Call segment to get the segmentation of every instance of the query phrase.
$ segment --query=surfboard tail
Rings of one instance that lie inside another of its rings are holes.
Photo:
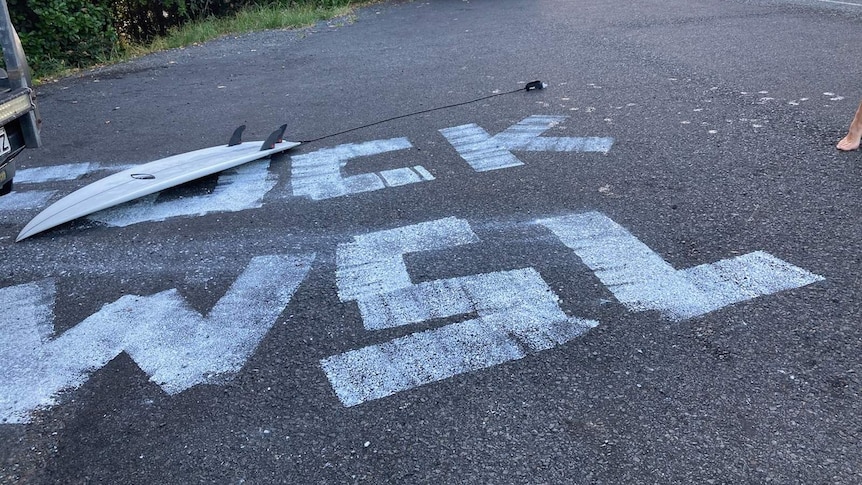
[[[233,133],[229,141],[228,146],[235,146],[241,144],[242,142],[241,140],[242,134],[246,127],[246,125],[242,125],[237,127]]]
[[[284,131],[285,132],[288,125],[284,124],[270,134],[268,138],[264,142],[262,146],[260,151],[264,151],[273,149],[277,143],[281,143],[283,140]]]

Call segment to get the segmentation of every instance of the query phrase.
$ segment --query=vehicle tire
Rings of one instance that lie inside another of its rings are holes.
[[[8,194],[12,191],[13,185],[13,181],[9,180],[0,187],[0,196]]]

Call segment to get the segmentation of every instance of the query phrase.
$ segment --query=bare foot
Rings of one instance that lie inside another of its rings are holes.
[[[858,149],[860,146],[860,135],[854,135],[849,134],[837,143],[837,149],[844,151],[852,151]]]

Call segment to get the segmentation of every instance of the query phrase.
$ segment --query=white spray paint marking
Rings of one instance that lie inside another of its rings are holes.
[[[73,180],[98,168],[98,163],[81,163],[67,164],[52,166],[28,168],[17,171],[15,177],[15,183],[41,183],[53,181],[69,180]]]
[[[175,289],[144,297],[127,295],[112,303],[52,340],[54,288],[50,283],[22,285],[0,289],[0,301],[14,302],[0,316],[0,422],[25,423],[33,410],[54,404],[58,392],[83,385],[90,374],[124,351],[167,393],[174,394],[201,383],[215,383],[230,377],[239,370],[277,319],[308,272],[315,256],[311,254],[297,255],[276,255],[256,257],[205,317],[191,309]]]
[[[470,124],[439,130],[466,162],[477,172],[487,171],[523,165],[521,161],[510,152],[512,151],[598,152],[607,153],[613,144],[613,138],[605,137],[540,137],[543,133],[568,117],[562,116],[531,116],[492,137],[483,129],[475,124]]]
[[[608,288],[622,304],[634,311],[657,310],[672,320],[682,320],[705,314],[731,304],[807,285],[825,279],[763,252],[756,252],[738,257],[679,271],[675,269],[647,246],[612,220],[597,212],[592,212],[537,221],[556,234],[565,245],[572,249]]]
[[[342,244],[338,245],[336,278],[338,282],[339,296],[342,301],[360,300],[412,286],[403,257],[405,253],[413,252],[444,249],[480,241],[466,221],[451,217],[449,218],[356,236],[353,243]]]
[[[535,270],[531,268],[411,284],[402,256],[407,252],[442,249],[479,241],[467,222],[456,218],[449,218],[356,237],[353,243],[339,245],[337,258],[339,295],[343,301],[358,300],[365,328],[378,329],[473,313],[479,317],[322,359],[321,364],[337,396],[345,406],[351,406],[467,372],[489,367],[563,344],[596,326],[597,322],[567,316],[559,307],[558,298]]]
[[[405,138],[393,138],[353,144],[346,144],[319,150],[306,154],[292,157],[292,173],[291,182],[294,195],[308,197],[314,200],[328,199],[351,194],[378,190],[391,186],[398,186],[433,180],[435,179],[425,168],[420,166],[399,168],[375,173],[367,173],[344,177],[341,172],[350,160],[361,157],[372,156],[394,151],[409,149],[413,145]]]
[[[98,163],[83,162],[81,163],[65,164],[61,165],[44,167],[38,167],[23,169],[16,172],[15,179],[15,183],[33,184],[59,181],[74,180],[84,175],[102,171],[118,172],[132,167],[136,165],[117,165],[103,166]]]
[[[216,186],[212,193],[163,201],[158,201],[158,193],[137,200],[98,212],[87,218],[114,226],[123,227],[143,222],[164,220],[172,217],[189,216],[200,216],[215,212],[235,212],[262,207],[264,197],[277,183],[276,178],[267,171],[269,160],[259,160],[239,166],[220,175]]]
[[[55,193],[55,191],[34,191],[20,192],[14,191],[4,196],[0,197],[0,211],[10,211],[32,209],[44,207]]]
[[[804,286],[825,279],[820,276],[790,264],[763,251],[756,251],[744,255],[719,261],[715,263],[701,265],[680,271],[696,287],[711,298],[707,311],[713,311],[732,304]]]

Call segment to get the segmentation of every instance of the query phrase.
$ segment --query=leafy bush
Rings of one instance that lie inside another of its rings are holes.
[[[349,4],[351,0],[7,0],[13,23],[19,34],[32,69],[37,76],[67,67],[86,67],[106,60],[129,45],[150,43],[157,36],[165,36],[170,30],[187,22],[214,17],[226,17],[252,5],[273,5],[281,7],[315,7],[332,8]]]
[[[147,43],[157,36],[164,36],[170,29],[186,22],[211,17],[222,17],[233,13],[246,6],[255,2],[250,0],[113,0],[114,21],[123,41],[130,43]]]
[[[94,64],[108,58],[117,47],[118,36],[114,26],[109,0],[8,0],[9,10],[32,68],[37,72],[55,69],[62,67],[77,67]]]

